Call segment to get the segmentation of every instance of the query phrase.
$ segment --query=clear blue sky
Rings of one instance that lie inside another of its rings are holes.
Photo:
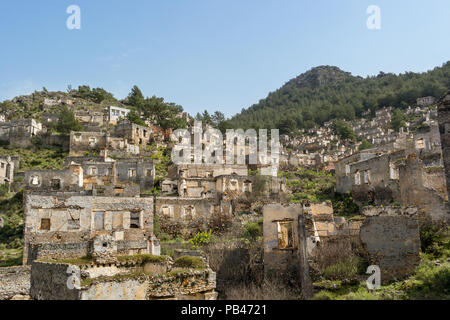
[[[22,94],[28,94],[45,86],[49,90],[66,90],[68,83],[75,88],[81,84],[105,88],[119,98],[124,98],[134,84],[138,85],[146,96],[156,95],[182,105],[191,115],[206,108],[210,111],[220,110],[229,116],[257,102],[292,78],[317,65],[335,65],[355,75],[374,75],[381,71],[398,73],[407,71],[424,72],[450,60],[450,1],[446,0],[240,0],[69,0],[35,0],[0,1],[0,101]],[[381,30],[370,30],[366,28],[367,8],[371,3],[381,7]],[[66,29],[67,7],[76,3],[81,9],[81,30]]]

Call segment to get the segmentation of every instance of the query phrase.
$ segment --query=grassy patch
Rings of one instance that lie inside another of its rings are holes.
[[[135,272],[137,273],[124,274],[120,274],[113,276],[103,276],[95,278],[88,278],[82,281],[81,282],[81,286],[89,286],[94,283],[100,282],[115,281],[119,281],[133,279],[152,275],[144,272]]]
[[[38,148],[27,149],[10,147],[10,148],[0,147],[0,156],[10,155],[12,156],[17,154],[20,158],[20,166],[21,170],[62,170],[64,167],[64,160],[68,153],[62,151],[62,149],[58,147],[42,149]]]
[[[200,268],[206,268],[206,265],[204,261],[201,257],[187,256],[182,256],[175,260],[174,267],[187,268],[195,268],[193,269]]]
[[[142,263],[142,264],[149,263],[162,263],[167,261],[167,257],[165,256],[158,256],[147,254],[136,254],[138,255],[118,256],[117,255],[117,259],[121,262]]]
[[[8,267],[22,265],[22,261],[23,251],[22,249],[2,249],[4,250],[0,250],[0,267]]]

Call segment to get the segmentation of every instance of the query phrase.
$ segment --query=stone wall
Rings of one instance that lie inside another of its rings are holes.
[[[199,231],[206,231],[213,226],[214,222],[213,220],[216,219],[225,221],[227,216],[231,220],[233,212],[231,203],[228,201],[218,201],[215,199],[196,199],[173,197],[157,197],[155,203],[156,213],[160,219],[161,231],[174,236],[180,235],[186,238],[193,236]]]
[[[444,174],[441,168],[424,168],[421,161],[415,154],[411,154],[399,167],[401,198],[401,204],[407,206],[417,206],[419,210],[436,221],[448,220],[449,216],[447,208],[448,198],[445,188],[445,183]]]
[[[445,170],[447,193],[450,194],[450,90],[438,101],[438,109],[439,129],[441,138],[441,142],[443,159]]]
[[[30,266],[19,266],[17,267],[0,268],[0,300],[21,300],[29,298],[30,290]]]
[[[70,134],[70,156],[82,156],[90,152],[94,152],[100,155],[100,151],[107,148],[107,141],[108,135],[104,133],[100,132],[76,132],[72,131]]]
[[[271,204],[264,206],[263,210],[264,220],[263,227],[264,247],[264,270],[266,275],[276,274],[297,277],[299,273],[299,262],[297,253],[298,247],[298,239],[296,231],[298,227],[298,215],[303,213],[303,209],[301,205],[295,205],[283,206],[279,204]],[[279,230],[278,225],[279,223],[288,225],[290,230],[286,230],[286,234]],[[278,235],[283,235],[285,239],[280,239]]]
[[[370,257],[370,263],[379,266],[381,270],[381,279],[383,283],[398,279],[402,279],[413,273],[420,261],[419,253],[420,249],[419,222],[417,212],[417,208],[411,207],[370,207],[365,209],[363,213],[367,217],[362,224],[360,231],[360,237],[362,242]]]
[[[160,268],[152,269],[153,273],[133,272],[134,268],[126,270],[122,267],[117,268],[113,265],[92,267],[88,266],[77,266],[61,263],[33,262],[31,276],[31,287],[30,294],[33,299],[40,300],[153,300],[158,299],[181,300],[187,299],[212,300],[216,299],[215,289],[216,285],[216,274],[208,268],[202,270],[186,269],[178,269],[174,273]],[[67,272],[69,267],[80,268],[80,288],[70,289],[67,283],[71,274]]]

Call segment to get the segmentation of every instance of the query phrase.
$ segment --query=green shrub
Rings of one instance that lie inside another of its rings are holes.
[[[196,269],[197,268],[205,268],[206,266],[205,262],[204,261],[201,257],[187,256],[182,256],[175,260],[174,267],[187,268],[192,268]]]
[[[212,230],[209,230],[209,232],[198,232],[195,237],[189,240],[188,242],[192,245],[192,249],[200,249],[205,245],[210,242],[211,238]]]
[[[8,194],[9,190],[9,185],[8,183],[4,183],[6,184],[0,185],[0,197],[4,197]]]
[[[254,240],[258,238],[257,237],[262,235],[261,229],[259,224],[256,222],[250,222],[245,226],[244,233],[244,237],[250,240]]]
[[[433,223],[427,223],[422,225],[420,229],[420,234],[421,248],[422,252],[438,256],[442,254],[445,248],[450,249],[449,247],[450,240],[449,233],[449,229],[447,226]]]
[[[358,271],[359,259],[356,257],[350,257],[346,260],[339,261],[335,264],[325,267],[323,272],[323,276],[327,279],[332,280],[346,280],[353,279],[357,277]]]
[[[169,234],[165,233],[160,233],[159,236],[159,240],[163,242],[166,242],[172,240],[172,238]]]
[[[167,248],[165,247],[161,247],[161,255],[164,256],[169,256],[173,258],[174,256],[174,249]]]

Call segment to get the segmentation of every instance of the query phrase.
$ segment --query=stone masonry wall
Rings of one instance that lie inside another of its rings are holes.
[[[0,268],[0,300],[12,300],[27,299],[29,298],[30,284],[30,266],[20,266],[16,267]]]
[[[370,207],[365,209],[364,215],[367,216],[362,225],[360,231],[361,240],[369,255],[371,260],[371,264],[378,265],[381,270],[381,281],[385,283],[392,280],[401,279],[411,274],[420,262],[419,252],[420,248],[419,225],[417,214],[417,208],[411,207],[404,208],[386,207]]]

